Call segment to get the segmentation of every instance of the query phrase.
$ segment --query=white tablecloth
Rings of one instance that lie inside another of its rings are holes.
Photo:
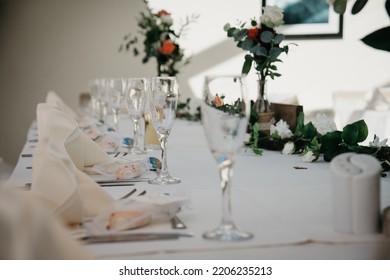
[[[331,177],[328,163],[321,161],[313,163],[304,163],[298,155],[283,155],[278,152],[264,151],[263,156],[255,156],[249,151],[243,150],[237,159],[234,171],[232,198],[234,220],[238,226],[254,234],[254,238],[247,241],[229,243],[204,240],[201,233],[217,226],[221,216],[221,192],[219,186],[219,177],[216,165],[207,146],[202,127],[199,123],[176,120],[174,127],[168,141],[168,163],[171,174],[182,179],[182,183],[174,186],[188,190],[191,196],[191,204],[179,214],[189,228],[185,231],[195,233],[193,238],[181,238],[177,240],[117,243],[87,245],[87,249],[98,258],[171,259],[375,259],[390,258],[390,240],[381,234],[363,235],[353,235],[337,233],[332,229]],[[31,157],[21,157],[10,180],[22,186],[27,182],[31,182],[31,170],[25,168],[31,165]],[[390,205],[390,178],[381,178],[381,209]],[[35,142],[28,142],[36,138],[34,129],[30,129],[27,142],[21,154],[30,154]],[[129,191],[131,187],[105,188],[113,197],[118,198]],[[156,223],[139,231],[155,231],[167,229],[170,225]],[[167,188],[146,183],[136,183],[136,189],[146,189]],[[120,131],[124,134],[130,133],[126,130],[131,125],[126,121],[122,121]],[[150,151],[148,155],[159,156],[160,151]],[[296,165],[308,169],[295,169]]]

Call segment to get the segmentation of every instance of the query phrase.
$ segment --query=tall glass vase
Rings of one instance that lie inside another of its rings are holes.
[[[267,80],[263,77],[259,77],[258,82],[258,94],[257,99],[254,104],[254,110],[258,115],[258,119],[259,129],[260,131],[268,136],[270,135],[270,128],[275,122],[274,112],[271,109],[270,103],[268,99],[267,92]]]

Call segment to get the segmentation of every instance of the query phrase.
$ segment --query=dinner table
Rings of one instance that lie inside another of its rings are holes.
[[[332,175],[329,162],[325,162],[321,156],[316,162],[304,162],[299,154],[285,155],[278,151],[263,150],[262,155],[257,155],[248,147],[243,147],[237,157],[234,166],[231,194],[232,217],[237,226],[253,234],[253,238],[241,241],[215,241],[203,239],[202,235],[205,231],[213,229],[220,223],[222,212],[222,199],[218,168],[209,148],[201,122],[182,119],[176,119],[168,139],[168,148],[167,157],[170,173],[181,180],[180,184],[168,185],[151,185],[146,180],[123,186],[100,187],[115,199],[119,199],[130,191],[136,189],[138,193],[157,191],[184,194],[188,199],[181,207],[177,215],[186,225],[186,229],[172,229],[169,221],[163,218],[152,221],[149,225],[131,230],[135,233],[183,233],[182,237],[172,239],[93,243],[80,243],[96,259],[178,259],[182,260],[235,259],[269,259],[328,260],[351,259],[390,259],[390,239],[382,232],[367,234],[356,234],[337,232],[334,227],[333,216]],[[24,187],[31,182],[33,153],[37,139],[36,121],[32,123],[26,134],[26,141],[9,181],[15,186]],[[390,176],[380,177],[380,212],[390,205]],[[118,132],[122,137],[131,136],[131,124],[128,116],[121,116]],[[161,150],[156,146],[148,148],[145,157],[161,157]],[[124,153],[128,149],[124,147],[120,147],[119,152]]]

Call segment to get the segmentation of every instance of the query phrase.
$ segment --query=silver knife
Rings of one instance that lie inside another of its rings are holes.
[[[135,178],[131,179],[121,179],[115,180],[117,179],[111,180],[113,179],[99,180],[94,181],[99,184],[105,184],[122,183],[128,183],[141,182],[145,182],[151,179],[149,178]]]
[[[193,234],[189,233],[129,233],[127,234],[110,234],[112,235],[105,234],[97,235],[93,234],[82,237],[80,240],[84,242],[89,244],[98,243],[121,242],[140,241],[160,240],[177,239],[181,237],[193,237]]]

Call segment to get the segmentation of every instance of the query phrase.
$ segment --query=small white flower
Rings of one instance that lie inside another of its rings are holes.
[[[245,136],[244,142],[247,143],[250,141],[251,135],[250,133],[246,133]]]
[[[278,135],[282,139],[290,138],[293,134],[289,128],[289,126],[285,121],[281,119],[275,124],[277,125],[271,125],[270,128],[270,135]]]
[[[316,116],[315,121],[314,119],[313,124],[317,130],[318,133],[322,135],[324,135],[329,132],[332,132],[337,130],[336,125],[332,118],[328,117],[327,115],[322,113],[318,113]]]
[[[386,144],[388,140],[386,137],[384,140],[380,141],[380,138],[375,135],[374,134],[374,138],[373,141],[370,141],[369,144],[370,147],[374,147],[378,148],[384,146],[386,146]]]
[[[309,149],[307,151],[302,154],[302,160],[306,162],[313,162],[317,160],[319,156],[318,153],[316,156],[316,153]]]
[[[277,6],[273,6],[267,6],[264,8],[262,16],[260,17],[260,21],[268,27],[271,28],[277,27],[283,24],[284,23],[283,18],[283,10]]]
[[[295,151],[295,146],[294,142],[290,141],[286,143],[285,144],[283,148],[282,153],[282,154],[289,155],[294,153]]]

